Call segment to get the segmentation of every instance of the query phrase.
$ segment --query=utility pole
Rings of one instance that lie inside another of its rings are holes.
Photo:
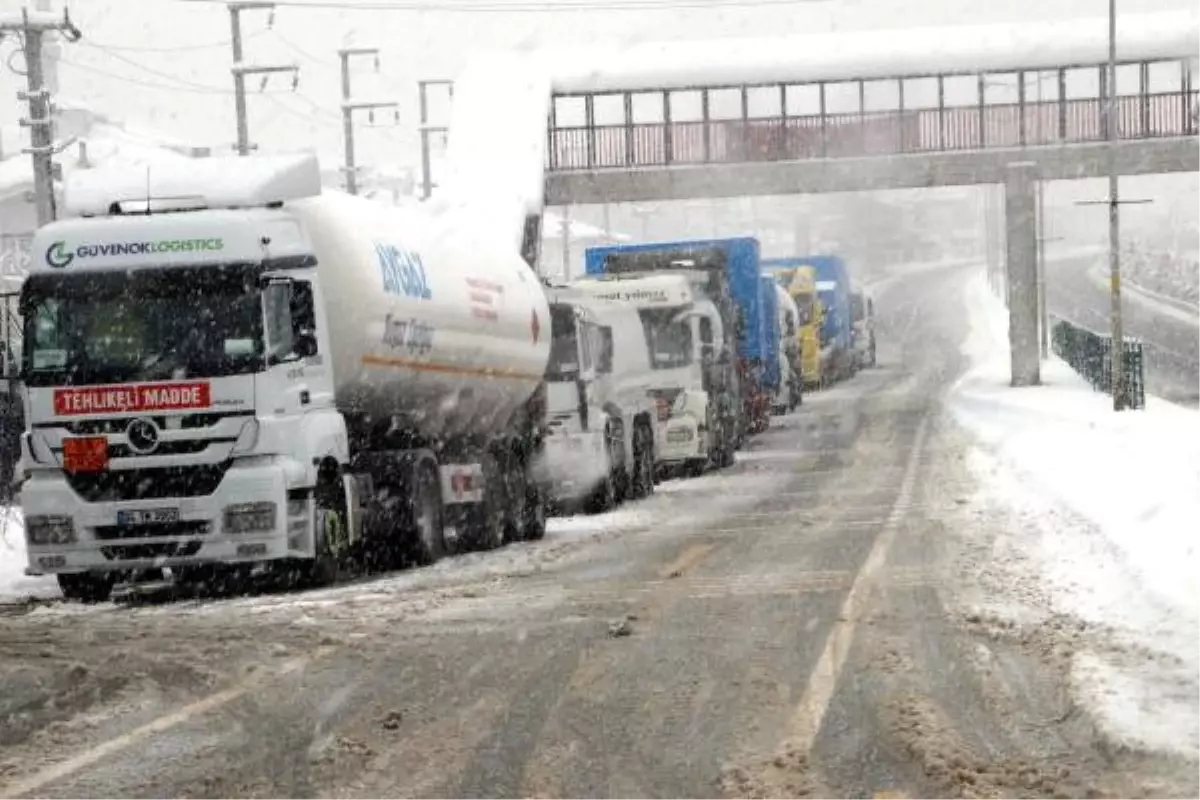
[[[236,0],[228,4],[231,22],[231,40],[233,63],[231,70],[234,81],[235,107],[237,130],[237,153],[242,156],[248,155],[251,148],[249,137],[245,79],[247,75],[289,72],[293,75],[293,91],[298,84],[299,68],[296,64],[254,65],[244,65],[243,60],[243,51],[241,27],[241,12],[249,10],[271,10],[273,20],[274,3],[269,0]]]
[[[562,239],[562,257],[563,261],[562,274],[562,278],[564,282],[569,282],[570,278],[570,261],[571,257],[570,236],[570,220],[569,216],[570,206],[562,206],[560,222],[560,235]]]
[[[0,22],[0,38],[9,33],[20,33],[26,69],[27,90],[18,94],[19,99],[28,103],[28,116],[20,120],[21,126],[30,128],[30,147],[23,150],[32,156],[37,225],[41,227],[56,218],[56,208],[53,185],[55,173],[52,157],[61,149],[54,145],[53,108],[45,81],[43,58],[44,39],[51,32],[61,32],[70,42],[78,41],[82,35],[72,22],[65,9],[61,19],[51,18],[47,13],[39,13],[31,19],[28,10],[23,9],[20,22]]]
[[[1114,412],[1125,409],[1124,370],[1124,350],[1123,323],[1121,309],[1119,213],[1119,181],[1117,171],[1117,160],[1118,120],[1116,94],[1116,0],[1109,0],[1108,36],[1109,40],[1107,94],[1107,115],[1109,207],[1109,247],[1111,298],[1111,385]]]
[[[422,166],[422,200],[428,200],[435,185],[432,178],[431,149],[432,144],[431,139],[434,134],[444,136],[448,135],[448,127],[444,125],[435,125],[431,123],[428,92],[430,87],[444,87],[450,100],[453,101],[453,81],[445,79],[427,79],[418,82],[419,92],[420,131]]]
[[[1036,253],[1037,287],[1039,313],[1040,345],[1041,358],[1046,360],[1049,356],[1048,311],[1047,307],[1046,286],[1046,268],[1045,245],[1048,240],[1046,228],[1044,185],[1044,181],[1039,177],[1036,187],[1036,215],[1037,249]]]
[[[375,108],[398,108],[398,103],[385,101],[365,101],[357,102],[352,100],[350,70],[350,58],[354,56],[373,56],[377,71],[379,65],[378,48],[370,47],[339,48],[338,53],[341,64],[342,108],[344,144],[344,170],[346,191],[352,195],[358,193],[357,168],[355,161],[354,132],[353,114],[355,110],[368,109],[372,115]]]

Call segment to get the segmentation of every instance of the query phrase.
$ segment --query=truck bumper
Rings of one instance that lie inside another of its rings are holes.
[[[671,417],[664,423],[662,439],[658,444],[655,463],[660,466],[672,466],[700,459],[707,459],[707,449],[706,438],[700,430],[697,420],[689,416]]]
[[[22,489],[22,507],[26,520],[29,574],[51,574],[96,571],[107,572],[218,563],[250,563],[313,555],[313,503],[310,495],[289,502],[285,466],[277,460],[248,466],[234,465],[228,470],[214,494],[202,497],[180,497],[92,503],[81,501],[62,475],[32,478]],[[63,543],[34,543],[38,517],[70,518],[74,541]],[[150,512],[164,522],[133,522],[120,518],[132,512]]]

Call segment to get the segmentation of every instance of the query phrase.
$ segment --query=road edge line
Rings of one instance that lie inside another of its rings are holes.
[[[927,435],[930,416],[927,412],[920,421],[907,461],[899,492],[879,534],[857,573],[836,618],[831,627],[820,655],[811,672],[805,689],[787,727],[788,734],[778,749],[784,752],[810,754],[829,707],[855,635],[857,623],[865,605],[869,590],[888,555],[901,520],[910,506],[920,459]]]
[[[220,707],[244,695],[268,678],[278,678],[299,670],[330,653],[335,648],[322,646],[312,653],[290,659],[275,670],[258,672],[238,684],[202,698],[165,715],[159,717],[115,738],[103,742],[13,783],[0,785],[0,799],[16,798],[36,791],[47,785],[70,775],[132,745],[148,736],[164,732],[200,715]]]

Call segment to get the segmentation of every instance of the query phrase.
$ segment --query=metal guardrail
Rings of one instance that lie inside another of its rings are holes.
[[[1052,351],[1066,362],[1098,391],[1109,393],[1111,389],[1111,337],[1082,328],[1064,320],[1059,320],[1051,327]],[[1141,341],[1127,336],[1124,343],[1125,398],[1124,407],[1131,409],[1145,409],[1144,359],[1144,347]]]

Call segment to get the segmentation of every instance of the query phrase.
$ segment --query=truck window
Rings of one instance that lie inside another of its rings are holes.
[[[603,326],[599,328],[600,342],[600,350],[597,369],[599,374],[611,374],[613,370],[613,339],[611,326]]]
[[[810,292],[797,292],[792,295],[796,303],[799,313],[798,326],[804,326],[811,324],[814,318],[814,295]]]
[[[712,324],[710,319],[706,317],[701,317],[699,321],[699,334],[702,345],[711,345],[713,341]]]
[[[862,319],[864,308],[862,295],[854,292],[850,297],[851,320],[856,322]]]
[[[573,380],[579,375],[580,367],[576,331],[576,321],[573,308],[565,305],[551,305],[551,352],[546,374],[547,379],[553,381]]]
[[[577,338],[579,346],[581,371],[586,372],[591,370],[594,362],[593,353],[593,343],[595,339],[596,333],[594,324],[584,321],[577,321]]]
[[[24,371],[29,385],[44,386],[211,377],[258,372],[263,368],[264,336],[263,294],[255,270],[243,266],[151,269],[95,274],[30,276],[23,288],[22,307],[25,323]]]
[[[665,369],[676,368],[691,365],[693,358],[693,348],[691,330],[687,320],[675,320],[678,311],[674,309],[640,309],[639,314],[641,318],[650,358],[652,369]]]

